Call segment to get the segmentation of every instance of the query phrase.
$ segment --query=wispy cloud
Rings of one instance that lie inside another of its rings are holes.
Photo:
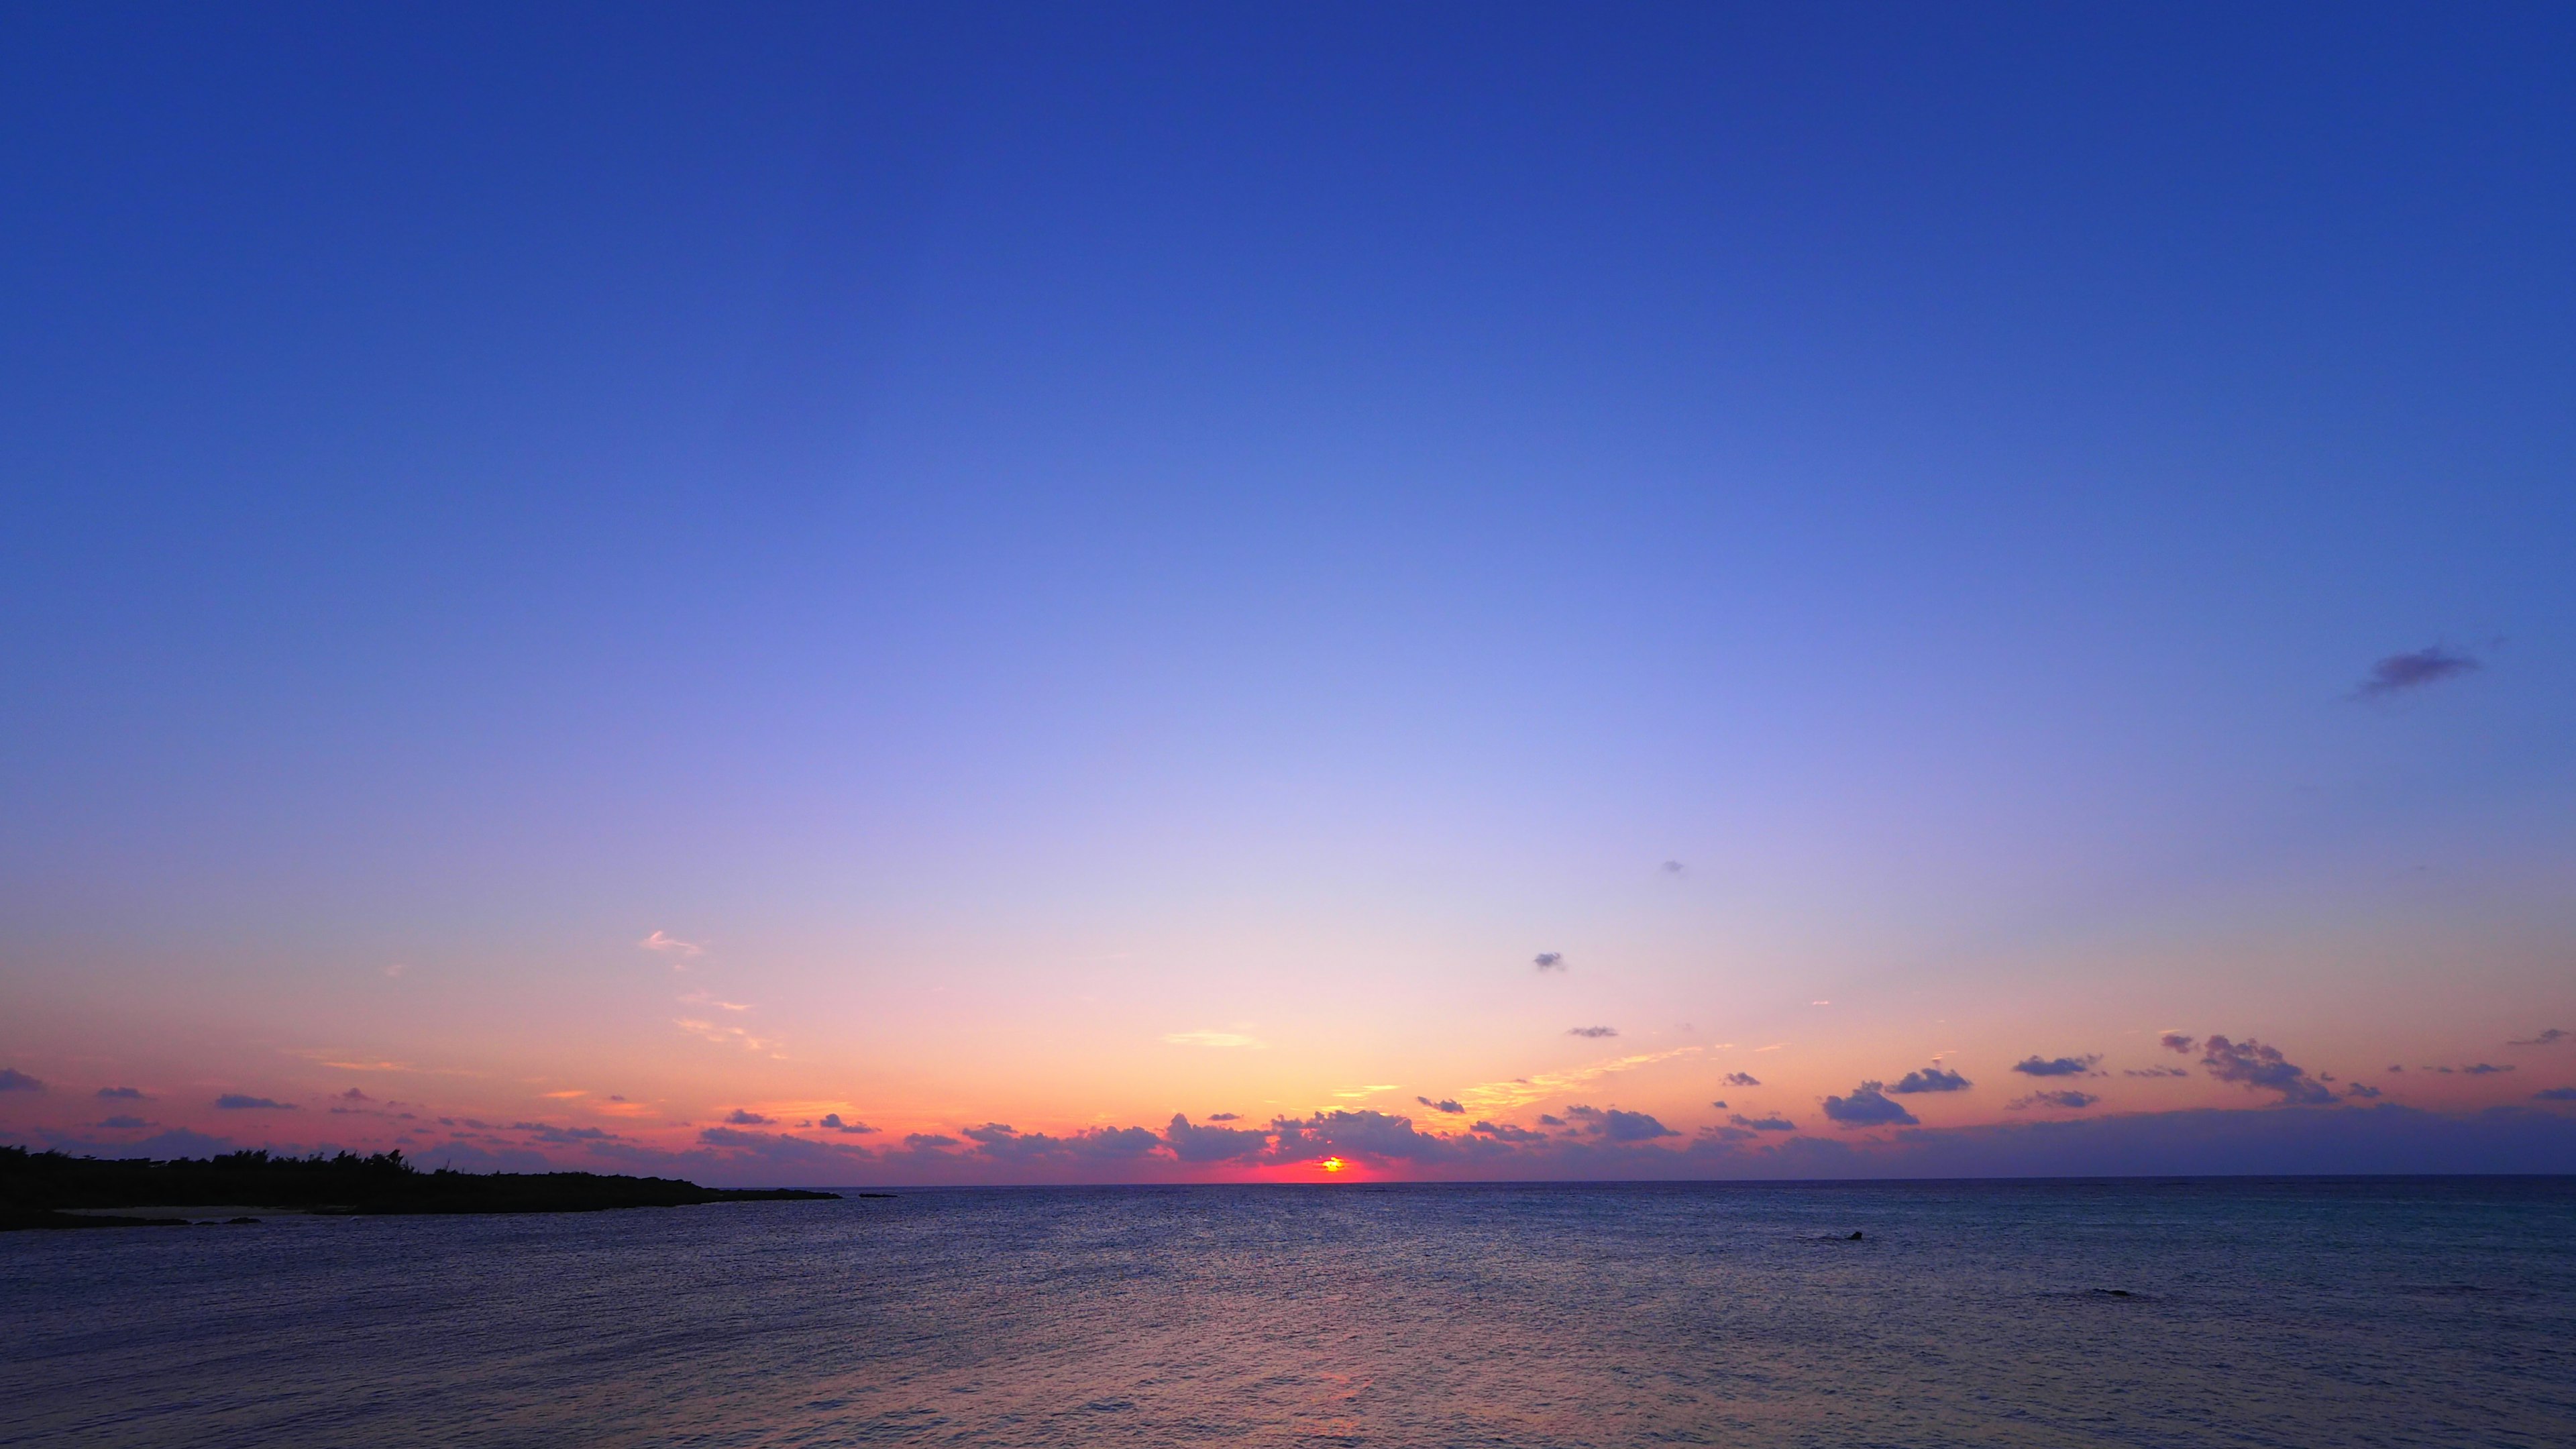
[[[212,1105],[219,1110],[296,1110],[296,1104],[280,1102],[264,1097],[234,1093],[221,1095]]]
[[[777,1119],[756,1113],[744,1108],[735,1108],[723,1120],[727,1125],[740,1126],[762,1126],[775,1125]]]
[[[1608,1059],[1569,1069],[1477,1085],[1459,1092],[1459,1098],[1471,1111],[1484,1116],[1499,1116],[1534,1102],[1564,1095],[1609,1075],[1699,1053],[1702,1047],[1691,1046]]]
[[[1619,1033],[1615,1027],[1596,1025],[1569,1028],[1566,1035],[1590,1039],[1602,1039],[1616,1037]]]
[[[683,1018],[674,1020],[674,1025],[683,1031],[713,1043],[741,1047],[746,1050],[769,1055],[776,1059],[785,1059],[773,1049],[776,1041],[753,1035],[742,1027],[722,1025],[700,1020]]]
[[[715,998],[711,992],[702,989],[686,993],[677,999],[684,1004],[709,1007],[731,1012],[745,1012],[753,1009],[751,1004],[729,1002]]]
[[[2098,1096],[2080,1090],[2064,1089],[2037,1091],[2008,1102],[2007,1106],[2014,1110],[2023,1110],[2033,1106],[2043,1106],[2071,1110],[2078,1110],[2092,1106],[2101,1100]]]
[[[2541,1046],[2550,1045],[2568,1037],[2569,1032],[2555,1027],[2541,1031],[2534,1038],[2507,1042],[2512,1046]]]
[[[1757,1132],[1793,1132],[1797,1130],[1793,1121],[1782,1116],[1747,1117],[1741,1114],[1730,1114],[1729,1121],[1737,1127]]]
[[[663,930],[657,929],[637,943],[640,948],[661,954],[670,960],[675,970],[684,969],[688,961],[701,957],[704,953],[704,945],[673,937]]]
[[[1723,1080],[1727,1085],[1739,1087],[1758,1087],[1763,1084],[1751,1074],[1741,1071],[1727,1073]]]
[[[1164,1034],[1162,1041],[1175,1045],[1210,1048],[1241,1048],[1260,1049],[1263,1044],[1251,1036],[1237,1032],[1208,1030],[1192,1030]]]
[[[2356,699],[2380,698],[2416,690],[2481,669],[2480,661],[2468,653],[2436,645],[2419,650],[2387,656],[2377,661],[2355,692]]]
[[[1445,1100],[1436,1101],[1425,1096],[1417,1096],[1416,1100],[1419,1104],[1445,1114],[1463,1114],[1466,1110],[1457,1100]]]

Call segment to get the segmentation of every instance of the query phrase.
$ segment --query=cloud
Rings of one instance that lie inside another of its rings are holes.
[[[1755,1132],[1793,1132],[1797,1130],[1794,1123],[1782,1116],[1774,1115],[1757,1118],[1749,1118],[1740,1114],[1731,1114],[1729,1120],[1735,1126]]]
[[[2072,1110],[2079,1110],[2097,1104],[2101,1099],[2094,1094],[2072,1089],[2037,1091],[2007,1103],[2008,1108],[2022,1110],[2035,1105]]]
[[[2343,1097],[2354,1099],[2369,1099],[2381,1097],[2382,1093],[2380,1089],[2361,1083],[2347,1083],[2343,1089]]]
[[[1590,1039],[1596,1039],[1616,1037],[1618,1033],[1617,1028],[1606,1026],[1582,1026],[1568,1029],[1566,1035]]]
[[[1549,1140],[1546,1134],[1512,1125],[1480,1120],[1469,1129],[1472,1133],[1490,1137],[1505,1143],[1541,1143]]]
[[[100,1099],[109,1100],[147,1100],[145,1094],[138,1088],[127,1086],[112,1086],[98,1089],[95,1095]]]
[[[2508,1064],[2502,1066],[2482,1062],[2460,1069],[2463,1074],[2475,1076],[2493,1075],[2512,1071],[2516,1068]]]
[[[678,999],[681,1003],[702,1006],[711,1006],[721,1010],[733,1012],[746,1012],[754,1009],[751,1004],[730,1002],[715,998],[710,991],[697,990],[685,994]]]
[[[1369,1109],[1334,1109],[1301,1119],[1276,1117],[1270,1129],[1277,1139],[1268,1157],[1275,1162],[1305,1161],[1332,1154],[1376,1165],[1391,1162],[1432,1163],[1453,1160],[1462,1153],[1462,1143],[1475,1138],[1452,1139],[1418,1131],[1409,1119]]]
[[[2188,1070],[2179,1067],[2159,1065],[2144,1069],[2125,1069],[2122,1075],[2134,1078],[2157,1078],[2188,1077]]]
[[[342,1100],[360,1102],[371,1101],[375,1100],[360,1089],[354,1086],[337,1095]]]
[[[101,1120],[97,1125],[102,1128],[124,1130],[144,1128],[154,1125],[137,1117],[126,1115],[114,1115]]]
[[[1727,1073],[1723,1080],[1728,1085],[1738,1087],[1758,1087],[1763,1084],[1749,1073],[1738,1071]]]
[[[1647,1141],[1663,1137],[1677,1137],[1681,1133],[1666,1126],[1650,1114],[1612,1108],[1605,1112],[1600,1125],[1602,1134],[1608,1141],[1625,1143]]]
[[[1561,1128],[1567,1125],[1566,1121],[1561,1117],[1551,1114],[1541,1114],[1538,1120],[1542,1125]]]
[[[1566,970],[1566,965],[1562,953],[1553,951],[1538,953],[1533,959],[1534,968],[1541,972]]]
[[[1682,875],[1686,869],[1685,864],[1678,860],[1669,859],[1662,862],[1659,868],[1666,875]]]
[[[1456,1100],[1445,1100],[1436,1101],[1423,1096],[1417,1096],[1417,1102],[1436,1111],[1448,1114],[1462,1114],[1467,1110]]]
[[[1966,1090],[1972,1085],[1964,1076],[1954,1071],[1945,1070],[1936,1065],[1917,1071],[1910,1072],[1891,1089],[1896,1094],[1944,1093]]]
[[[46,1088],[40,1079],[10,1068],[0,1068],[0,1092],[13,1091],[30,1091],[41,1092]]]
[[[758,1126],[775,1125],[776,1119],[754,1113],[745,1108],[736,1108],[723,1119],[725,1123],[735,1126]]]
[[[2011,1070],[2017,1073],[2038,1077],[2076,1076],[2090,1074],[2101,1059],[2097,1053],[2079,1057],[2063,1057],[2044,1059],[2035,1054],[2012,1066]]]
[[[511,1130],[532,1134],[542,1141],[558,1145],[574,1145],[614,1140],[617,1135],[596,1127],[577,1127],[563,1128],[544,1123],[518,1122],[512,1124]]]
[[[775,1040],[757,1037],[742,1027],[725,1026],[694,1019],[674,1019],[674,1025],[685,1032],[715,1044],[740,1046],[747,1050],[766,1054],[775,1059],[784,1059],[773,1048],[778,1044]]]
[[[284,1103],[261,1097],[235,1093],[221,1095],[213,1105],[221,1110],[295,1110],[295,1104]]]
[[[1884,1083],[1875,1080],[1861,1082],[1849,1096],[1826,1096],[1823,1108],[1828,1118],[1846,1127],[1862,1127],[1893,1124],[1900,1125],[1918,1125],[1920,1119],[1884,1095]]]
[[[1259,1048],[1262,1044],[1250,1036],[1231,1032],[1200,1030],[1169,1033],[1161,1037],[1164,1042],[1176,1045],[1212,1048]]]
[[[2420,650],[2387,656],[2377,661],[2366,678],[2355,690],[2355,698],[2379,698],[2414,690],[2477,670],[2482,666],[2478,660],[2464,651],[2453,651],[2436,644]]]
[[[905,1146],[916,1151],[943,1149],[960,1145],[958,1139],[942,1134],[911,1133],[903,1139]]]
[[[1232,1112],[1211,1113],[1207,1120],[1214,1122],[1227,1122],[1240,1120],[1240,1114]]]
[[[703,945],[673,937],[657,928],[636,944],[643,949],[660,953],[673,958],[676,963],[704,955]]]
[[[2269,1090],[2280,1094],[2283,1104],[2320,1104],[2333,1100],[2329,1088],[2309,1077],[2304,1069],[2286,1061],[2278,1049],[2249,1038],[2240,1045],[2221,1035],[2211,1035],[2204,1044],[2203,1066],[2218,1080],[2239,1083],[2252,1090]]]
[[[2166,1032],[2159,1037],[2159,1045],[2165,1049],[2180,1054],[2188,1055],[2197,1049],[2198,1043],[2194,1037],[2180,1032]]]
[[[1270,1135],[1265,1129],[1241,1129],[1193,1125],[1185,1115],[1176,1113],[1165,1129],[1163,1140],[1182,1163],[1202,1163],[1243,1160],[1257,1156],[1269,1147]],[[1225,1120],[1234,1120],[1237,1114],[1224,1114]]]
[[[2576,1101],[2576,1086],[2545,1089],[2533,1094],[2535,1100],[2552,1101]]]
[[[845,1122],[838,1113],[825,1114],[820,1120],[819,1126],[825,1129],[851,1135],[875,1134],[879,1130],[861,1122]]]
[[[1125,1160],[1144,1156],[1163,1145],[1160,1136],[1142,1127],[1111,1128],[1099,1127],[1063,1137],[1042,1133],[1020,1133],[1006,1124],[991,1123],[963,1130],[963,1135],[976,1144],[974,1151],[998,1160],[1025,1162],[1036,1160]]]
[[[2566,1038],[2569,1034],[2565,1030],[2553,1027],[2542,1031],[2532,1039],[2509,1041],[2508,1046],[2536,1046],[2549,1045]]]

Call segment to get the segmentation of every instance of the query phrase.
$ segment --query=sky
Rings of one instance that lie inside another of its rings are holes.
[[[0,1141],[122,1155],[397,1147],[423,1163],[664,1171],[715,1182],[1270,1181],[2576,1169],[2576,15],[2553,6],[152,6],[7,4],[0,22]]]

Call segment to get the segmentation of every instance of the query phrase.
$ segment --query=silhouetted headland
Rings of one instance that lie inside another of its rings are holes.
[[[422,1171],[396,1151],[363,1156],[349,1152],[298,1157],[246,1150],[204,1159],[104,1159],[0,1146],[0,1229],[170,1225],[188,1222],[185,1216],[132,1216],[134,1209],[184,1210],[218,1205],[334,1215],[535,1213],[682,1206],[721,1202],[836,1199],[838,1194],[792,1189],[714,1189],[675,1179],[564,1172],[525,1174]],[[88,1216],[81,1210],[123,1210],[124,1216]]]

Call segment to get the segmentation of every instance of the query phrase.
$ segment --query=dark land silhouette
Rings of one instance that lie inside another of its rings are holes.
[[[575,1212],[727,1202],[834,1199],[838,1194],[792,1189],[710,1189],[683,1180],[567,1172],[529,1174],[422,1171],[396,1151],[363,1156],[352,1152],[295,1157],[253,1150],[200,1159],[105,1159],[0,1146],[0,1229],[121,1227],[185,1224],[187,1217],[85,1216],[74,1209],[189,1209],[220,1205],[343,1215]]]

